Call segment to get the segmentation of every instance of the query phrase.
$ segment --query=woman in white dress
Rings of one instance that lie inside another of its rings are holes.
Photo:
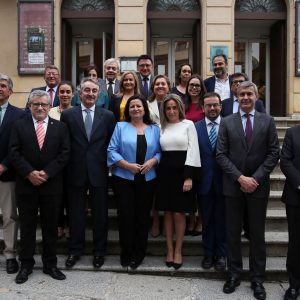
[[[181,98],[175,94],[168,94],[163,101],[161,108],[161,133],[160,142],[162,153],[161,161],[158,167],[158,182],[156,198],[156,209],[164,212],[164,220],[167,248],[166,265],[178,269],[182,266],[182,247],[186,224],[185,213],[195,212],[195,198],[196,194],[194,182],[197,176],[197,168],[201,166],[197,134],[193,121],[185,119],[184,108]],[[173,240],[174,228],[176,237],[174,249]]]

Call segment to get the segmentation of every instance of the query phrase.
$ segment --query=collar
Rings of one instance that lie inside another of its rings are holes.
[[[59,86],[56,86],[52,88],[52,89],[56,95],[57,87]],[[48,93],[51,88],[47,86],[46,87],[46,93],[47,91]]]
[[[81,102],[81,110],[84,111],[86,111],[84,110],[88,108],[86,107],[85,107]],[[95,110],[95,105],[93,105],[93,106],[89,108],[93,113]]]
[[[214,122],[218,125],[220,125],[221,119],[220,115],[213,121],[212,121],[206,117],[205,118],[206,126],[207,126],[212,122]]]
[[[224,83],[228,81],[229,81],[229,76],[227,72],[227,77],[224,79],[219,79],[219,78],[215,76],[216,81]]]
[[[7,102],[1,105],[0,106],[2,110],[6,110],[8,106],[8,100]]]
[[[111,82],[107,79],[104,79],[106,80],[106,85],[107,85]],[[114,81],[111,81],[112,84],[115,84],[116,79],[112,80]]]
[[[49,120],[49,117],[48,116],[43,120],[43,124],[44,123],[48,124]],[[32,115],[32,118],[35,125],[38,121],[39,120],[36,120]]]
[[[255,109],[254,109],[248,113],[251,115],[252,116],[256,115],[255,114]],[[239,111],[242,118],[245,114],[248,114],[244,112],[240,109]]]
[[[237,97],[233,95],[233,98],[234,102],[238,102],[238,98]]]

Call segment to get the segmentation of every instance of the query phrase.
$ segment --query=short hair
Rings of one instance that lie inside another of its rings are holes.
[[[135,83],[134,94],[140,94],[139,81],[137,76],[135,72],[133,71],[125,71],[122,75],[120,79],[120,92],[117,94],[121,95],[125,92],[124,91],[123,85],[125,77],[129,74],[133,75]]]
[[[51,101],[49,93],[43,90],[35,90],[31,92],[29,96],[28,103],[29,104],[31,104],[34,97],[35,98],[37,97],[40,98],[45,96],[47,98],[48,104],[51,104]]]
[[[223,57],[226,65],[227,63],[228,65],[228,59],[226,55],[224,54],[217,54],[213,56],[212,61],[213,62],[216,57]]]
[[[203,106],[204,104],[204,100],[207,98],[213,97],[217,97],[219,99],[219,103],[220,105],[222,101],[220,95],[218,93],[214,92],[207,92],[209,93],[205,93],[203,97]]]
[[[0,72],[0,80],[5,80],[7,82],[8,86],[8,87],[11,91],[13,88],[13,82],[9,76],[4,74],[1,74]]]
[[[247,88],[251,88],[251,87],[253,88],[256,95],[258,98],[258,89],[255,83],[254,83],[250,81],[246,81],[242,82],[238,87],[237,90],[237,95],[239,95],[240,91],[243,89]]]
[[[45,75],[48,69],[53,69],[57,70],[58,74],[60,74],[58,67],[57,67],[54,65],[47,65],[44,70],[44,73]]]
[[[181,79],[180,77],[183,66],[189,66],[191,70],[191,75],[193,74],[193,70],[191,65],[188,63],[184,63],[180,65],[176,73],[175,78],[175,84],[177,85],[181,83]]]
[[[177,105],[179,112],[179,120],[181,121],[185,119],[184,105],[182,101],[181,97],[176,94],[172,93],[171,93],[167,95],[166,96],[163,101],[160,108],[160,121],[162,130],[164,130],[168,122],[168,119],[166,115],[165,109],[167,102],[169,102],[171,100],[175,101]]]
[[[238,77],[244,77],[245,79],[245,81],[249,81],[249,79],[246,73],[238,72],[237,72],[231,75],[231,77],[232,79]]]
[[[139,65],[140,60],[150,60],[153,66],[153,61],[152,57],[146,54],[143,54],[139,56],[137,60],[137,65]]]
[[[185,111],[188,111],[192,103],[192,100],[190,96],[188,91],[189,87],[189,84],[192,79],[198,79],[200,82],[201,90],[199,96],[198,108],[199,106],[200,108],[203,104],[203,97],[206,93],[207,91],[203,80],[200,75],[196,74],[193,74],[188,81],[186,89],[185,104]]]
[[[67,85],[71,87],[72,92],[76,91],[75,90],[75,89],[71,81],[63,80],[65,81],[61,81],[58,86],[57,90],[59,91],[60,87],[63,85]]]
[[[106,60],[105,61],[103,67],[104,65],[104,69],[106,69],[106,68],[109,64],[114,63],[117,65],[117,72],[121,71],[120,70],[120,64],[119,60],[118,60],[115,58],[110,58]]]
[[[131,101],[136,100],[140,100],[143,106],[144,110],[143,122],[148,125],[155,124],[152,120],[150,116],[150,114],[147,102],[145,98],[141,95],[139,94],[135,94],[128,99],[125,106],[124,113],[125,121],[130,122],[131,122],[131,118],[129,112],[129,106]]]
[[[84,70],[84,77],[88,77],[89,76],[89,72],[92,70],[95,70],[97,74],[97,78],[99,73],[98,71],[98,67],[94,64],[91,64],[87,66]]]
[[[169,79],[166,75],[158,74],[160,75],[156,75],[152,83],[150,88],[152,93],[148,98],[149,103],[150,102],[153,102],[155,100],[156,96],[154,93],[154,88],[155,84],[158,79],[163,78],[165,79],[169,89],[169,93],[171,90],[171,83]]]
[[[84,90],[83,89],[83,87],[84,83],[89,82],[93,83],[98,86],[100,92],[100,85],[98,81],[93,79],[89,77],[85,77],[81,80],[80,87],[80,91]]]

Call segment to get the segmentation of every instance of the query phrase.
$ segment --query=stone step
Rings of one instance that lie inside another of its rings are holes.
[[[201,267],[202,256],[183,256],[183,266],[178,270],[166,267],[164,262],[166,257],[162,256],[146,256],[142,264],[134,272],[130,269],[124,268],[120,265],[120,260],[118,255],[107,255],[104,264],[100,269],[95,269],[92,265],[92,256],[82,256],[76,264],[70,271],[71,272],[81,271],[110,272],[136,274],[142,274],[164,276],[185,277],[196,278],[227,279],[227,272],[218,272],[213,269],[206,270]],[[281,280],[286,281],[287,279],[286,266],[285,268],[286,261],[285,257],[272,257],[267,258],[266,267],[266,281]],[[244,257],[243,260],[244,272],[242,276],[243,279],[248,280],[249,272],[249,261],[248,257]],[[58,255],[58,266],[62,271],[66,270],[65,263],[66,255]],[[36,262],[34,269],[37,270],[42,270],[42,263],[40,255],[36,255],[34,258]],[[5,266],[5,261],[3,257],[0,257],[0,262],[1,266]],[[224,283],[220,283],[220,290],[223,284]]]
[[[268,204],[268,210],[271,209],[285,209],[285,205],[284,204],[281,200],[282,195],[282,191],[270,191],[270,194]]]
[[[268,257],[281,256],[286,256],[287,251],[288,233],[285,231],[266,231],[265,235],[267,255]],[[202,237],[200,236],[195,237],[189,236],[184,237],[183,253],[184,255],[191,256],[203,255],[202,242]],[[162,235],[156,238],[149,236],[147,251],[147,255],[152,256],[164,256],[166,250],[165,241],[165,237]],[[120,253],[119,242],[119,235],[117,230],[109,230],[108,235],[108,240],[107,251],[108,255],[117,255]],[[91,254],[93,249],[92,240],[92,230],[88,228],[86,231],[86,235],[85,254]],[[58,245],[57,253],[62,254],[68,254],[68,240],[64,238],[59,240]],[[42,241],[40,228],[38,227],[36,237],[37,241],[36,246],[36,253],[38,254],[42,252]],[[247,256],[249,252],[248,247],[250,242],[246,239],[242,237],[242,250],[243,256]],[[0,253],[3,249],[3,233],[1,229],[0,234]]]
[[[285,181],[285,176],[282,174],[271,174],[270,177],[270,190],[273,191],[283,191],[283,189]]]
[[[278,127],[294,127],[292,126],[300,125],[300,120],[299,118],[285,117],[274,117],[275,123],[277,128]]]

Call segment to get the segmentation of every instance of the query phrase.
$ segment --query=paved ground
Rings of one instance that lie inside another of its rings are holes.
[[[97,271],[64,271],[67,277],[66,281],[57,281],[42,273],[41,269],[34,270],[27,282],[21,285],[18,285],[14,283],[15,275],[7,275],[1,263],[0,274],[0,299],[11,300],[31,299],[38,300],[85,300],[89,299],[93,300],[136,299],[148,300],[153,299],[174,300],[178,299],[191,300],[216,300],[220,299],[231,300],[249,300],[254,298],[248,282],[243,282],[233,295],[225,295],[222,291],[223,281],[192,278],[180,278],[172,276],[131,275],[132,274]],[[287,283],[275,282],[267,282],[265,286],[267,293],[267,299],[276,300],[283,299],[284,290],[288,287]]]

